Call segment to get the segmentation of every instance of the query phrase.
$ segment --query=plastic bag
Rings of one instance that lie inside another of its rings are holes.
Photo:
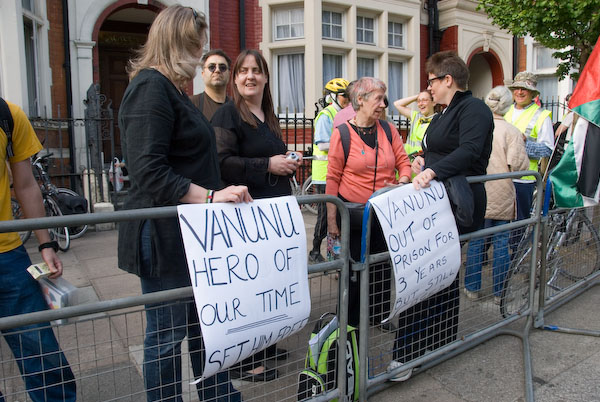
[[[121,163],[119,159],[115,157],[112,162],[109,171],[109,179],[113,187],[117,192],[122,190],[124,183],[123,172],[121,167]]]

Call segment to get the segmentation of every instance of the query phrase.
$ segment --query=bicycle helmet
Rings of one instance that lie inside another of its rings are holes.
[[[349,83],[346,79],[342,78],[335,78],[331,80],[325,85],[324,94],[325,96],[329,93],[339,94],[340,93],[345,93]]]

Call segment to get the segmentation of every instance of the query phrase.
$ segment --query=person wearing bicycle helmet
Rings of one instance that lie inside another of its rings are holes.
[[[334,78],[325,85],[324,92],[324,98],[319,102],[322,104],[328,104],[317,115],[314,122],[315,126],[313,149],[312,174],[312,180],[315,185],[317,193],[322,194],[325,192],[325,187],[327,171],[329,144],[334,127],[333,123],[335,115],[342,109],[348,105],[348,100],[347,89],[349,82],[343,78]],[[309,263],[316,263],[326,261],[320,252],[321,244],[327,234],[326,209],[326,203],[320,203],[318,209],[318,213],[313,240],[313,247],[309,254]]]

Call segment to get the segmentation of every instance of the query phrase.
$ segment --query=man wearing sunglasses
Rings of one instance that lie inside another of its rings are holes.
[[[205,91],[191,97],[191,101],[203,113],[209,122],[217,109],[230,99],[226,95],[227,86],[230,78],[230,69],[231,60],[222,49],[217,49],[208,51],[202,57],[200,63],[202,69],[201,73],[205,86]]]

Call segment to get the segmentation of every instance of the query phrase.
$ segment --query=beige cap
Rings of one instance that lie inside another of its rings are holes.
[[[507,87],[512,90],[519,88],[527,89],[531,91],[535,94],[539,95],[539,91],[537,89],[537,76],[533,73],[526,71],[522,71],[524,72],[520,72],[516,75],[512,84]]]

